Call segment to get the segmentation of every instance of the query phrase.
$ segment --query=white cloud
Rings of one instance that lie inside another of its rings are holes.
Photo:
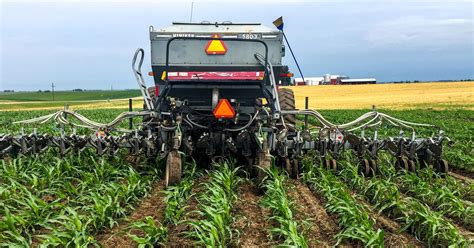
[[[396,46],[417,47],[439,47],[448,45],[469,44],[473,44],[473,23],[472,19],[454,18],[437,19],[433,18],[415,17],[404,17],[396,19],[382,22],[374,26],[368,32],[366,39],[371,45],[378,47]]]

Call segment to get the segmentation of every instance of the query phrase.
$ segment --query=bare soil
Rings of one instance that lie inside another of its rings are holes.
[[[233,211],[236,218],[236,220],[233,227],[239,231],[240,235],[237,246],[242,247],[269,247],[276,246],[278,243],[274,240],[270,240],[269,234],[268,230],[272,227],[268,220],[270,213],[268,209],[262,207],[260,203],[261,195],[258,188],[254,185],[248,182],[245,182],[238,187],[238,199],[235,203]]]
[[[310,222],[310,227],[307,232],[306,235],[309,241],[309,245],[312,247],[333,247],[336,243],[334,236],[340,231],[335,220],[327,213],[321,200],[305,185],[299,181],[290,179],[290,187],[288,191],[288,195],[295,204],[296,208],[295,219],[300,223],[306,220]]]
[[[161,180],[153,184],[153,186],[150,195],[143,199],[129,216],[128,218],[115,227],[107,230],[100,234],[96,236],[96,240],[105,248],[109,247],[113,248],[124,247],[136,247],[135,242],[126,234],[126,230],[128,226],[132,223],[143,219],[147,216],[152,216],[156,221],[163,222],[164,210],[166,205],[164,199],[164,195],[163,191],[165,186],[164,180]]]
[[[449,172],[449,175],[465,183],[470,184],[474,184],[474,176],[472,172],[464,171],[459,169],[455,169],[454,171]]]

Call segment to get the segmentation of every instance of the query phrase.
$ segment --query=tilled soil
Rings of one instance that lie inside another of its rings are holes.
[[[131,215],[125,220],[117,226],[111,229],[107,230],[100,234],[96,236],[96,240],[104,247],[118,248],[121,247],[135,247],[136,245],[134,241],[126,234],[126,230],[128,226],[132,223],[143,219],[147,216],[151,216],[157,221],[162,222],[164,214],[163,215],[166,204],[164,201],[164,194],[163,192],[165,185],[164,179],[153,184],[152,189],[150,195],[141,201],[137,206]]]
[[[306,235],[309,241],[309,245],[312,247],[333,247],[336,243],[334,236],[340,231],[335,221],[326,211],[323,204],[308,187],[299,181],[290,179],[290,187],[288,191],[288,195],[295,204],[296,208],[295,218],[300,223],[305,220],[310,221],[310,227],[307,232]]]
[[[248,182],[245,182],[240,185],[238,189],[238,199],[234,205],[233,212],[236,217],[236,220],[233,227],[239,230],[240,234],[238,246],[241,247],[271,247],[279,244],[275,241],[270,239],[268,231],[271,227],[271,225],[268,221],[270,213],[269,209],[263,208],[260,202],[262,196],[259,192],[259,189],[254,185]]]
[[[474,172],[470,171],[460,168],[454,167],[450,167],[450,171],[449,174],[456,174],[462,176],[464,178],[470,179],[472,183],[472,180],[474,180]]]

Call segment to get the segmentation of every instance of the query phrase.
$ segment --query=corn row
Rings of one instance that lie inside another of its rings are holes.
[[[377,178],[366,179],[365,177],[359,174],[357,166],[347,161],[340,172],[341,178],[360,193],[366,197],[368,201],[374,204],[375,208],[393,218],[404,224],[403,230],[409,230],[419,239],[424,241],[430,245],[437,245],[435,244],[448,245],[455,244],[458,246],[467,246],[467,241],[451,223],[443,218],[441,213],[432,210],[427,206],[416,199],[409,197],[402,197],[396,184],[390,180]]]
[[[8,246],[31,246],[33,241],[45,245],[69,246],[95,244],[93,235],[106,227],[111,227],[117,224],[116,219],[123,217],[132,209],[132,204],[145,195],[157,174],[151,166],[147,176],[138,172],[131,167],[123,164],[119,157],[111,161],[101,160],[96,160],[92,157],[86,156],[68,157],[64,159],[56,159],[51,157],[18,159],[7,162],[3,160],[0,169],[0,181],[9,182],[0,186],[0,216],[3,216],[0,222],[0,241]]]
[[[396,183],[400,191],[419,200],[427,205],[431,206],[431,208],[460,222],[467,226],[474,223],[474,208],[471,202],[466,201],[462,199],[460,190],[453,190],[446,185],[445,178],[442,179],[429,168],[417,171],[417,174],[403,170],[396,172],[392,166],[384,166],[380,171],[383,177]],[[386,163],[390,161],[386,157],[381,161]]]
[[[237,198],[236,190],[238,185],[242,180],[237,174],[238,168],[227,162],[215,165],[215,170],[209,172],[210,179],[201,185],[203,190],[197,197],[199,203],[196,211],[190,212],[190,214],[195,214],[199,217],[195,219],[184,220],[192,229],[186,232],[186,236],[193,238],[197,246],[223,247],[228,246],[233,242],[234,230],[230,227],[234,220],[232,213],[232,207]]]
[[[272,213],[270,219],[278,223],[278,227],[271,228],[270,231],[271,237],[276,236],[284,240],[284,245],[299,247],[308,247],[308,241],[306,236],[304,235],[303,228],[294,218],[295,207],[288,195],[284,184],[287,177],[285,173],[274,167],[272,167],[266,170],[267,174],[267,179],[264,181],[263,186],[265,190],[265,195],[262,200],[262,204],[263,206],[271,209]]]
[[[181,219],[187,208],[186,203],[192,195],[191,191],[194,185],[194,180],[199,173],[196,172],[196,165],[194,161],[185,164],[184,175],[182,179],[178,185],[174,186],[169,186],[165,191],[165,202],[166,200],[165,217],[166,221],[172,224],[176,225]]]
[[[383,247],[384,239],[384,230],[374,228],[374,221],[368,216],[367,209],[357,203],[355,199],[350,194],[345,184],[340,181],[334,174],[319,167],[315,167],[312,160],[306,160],[302,162],[304,167],[303,181],[313,189],[322,194],[326,201],[325,208],[329,213],[336,214],[339,218],[339,226],[342,230],[336,235],[337,239],[336,246],[344,240],[357,240],[361,242],[367,247]]]

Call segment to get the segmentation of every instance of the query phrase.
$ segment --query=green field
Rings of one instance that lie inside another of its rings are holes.
[[[434,124],[444,131],[446,135],[454,141],[454,146],[445,148],[445,154],[451,165],[456,167],[465,169],[474,173],[474,111],[470,110],[389,110],[381,109],[380,111],[401,119],[414,122]],[[11,122],[36,117],[54,112],[50,110],[35,110],[33,111],[10,111],[0,112],[0,133],[19,132],[22,127],[19,125],[13,125]],[[335,123],[341,123],[353,120],[369,110],[367,109],[359,110],[319,110],[327,119]],[[94,110],[84,109],[77,111],[92,120],[104,122],[111,120],[127,109],[106,109]],[[46,132],[57,131],[53,123],[36,126],[40,132]],[[416,134],[427,137],[437,133],[437,129],[419,129]],[[398,136],[399,129],[382,129],[380,134],[388,136]],[[26,131],[31,130],[32,126],[25,126]],[[405,135],[410,138],[411,133],[406,132]],[[127,123],[123,123],[123,127],[126,128]],[[137,125],[140,120],[136,119]],[[311,118],[309,122],[314,122]],[[83,132],[88,132],[84,129]]]
[[[136,89],[129,90],[117,90],[113,91],[107,90],[91,90],[79,92],[67,91],[60,91],[54,92],[54,101],[62,102],[73,101],[90,101],[99,100],[120,99],[131,98],[136,97],[141,95],[140,90]],[[30,102],[31,101],[53,101],[53,92],[13,92],[11,93],[0,93],[0,101]]]
[[[2,159],[0,165],[0,246],[11,247],[138,247],[176,247],[250,247],[254,246],[315,247],[433,247],[473,247],[474,185],[468,181],[460,181],[449,175],[440,175],[427,168],[413,172],[395,169],[392,156],[384,152],[380,153],[377,175],[366,177],[359,172],[357,161],[351,151],[344,152],[338,160],[338,171],[321,166],[311,152],[303,156],[299,180],[290,178],[284,169],[274,166],[264,171],[266,177],[262,184],[250,178],[244,165],[228,161],[215,164],[211,170],[205,170],[185,157],[182,182],[174,186],[164,188],[164,163],[142,160],[131,162],[127,154],[120,152],[111,157],[96,155],[92,148],[77,154],[68,154],[61,158],[55,150],[48,150],[42,155]],[[474,110],[386,110],[380,111],[405,120],[436,124],[455,142],[453,146],[445,149],[445,157],[453,167],[474,171],[473,144],[474,138]],[[51,110],[0,111],[0,133],[20,134],[22,127],[11,122],[50,114]],[[329,121],[339,123],[352,120],[369,110],[320,110]],[[125,110],[118,109],[78,110],[81,114],[95,121],[108,122]],[[59,134],[59,127],[51,123],[33,126],[24,126],[24,133],[30,133],[34,127],[41,133]],[[380,131],[380,139],[398,135],[398,129],[389,129],[384,124]],[[430,129],[419,129],[416,134],[427,138],[438,131]],[[78,134],[91,134],[91,130],[81,129]],[[315,119],[309,119],[310,124],[318,125]],[[142,118],[136,118],[134,123],[139,124]],[[66,134],[72,130],[66,126]]]

